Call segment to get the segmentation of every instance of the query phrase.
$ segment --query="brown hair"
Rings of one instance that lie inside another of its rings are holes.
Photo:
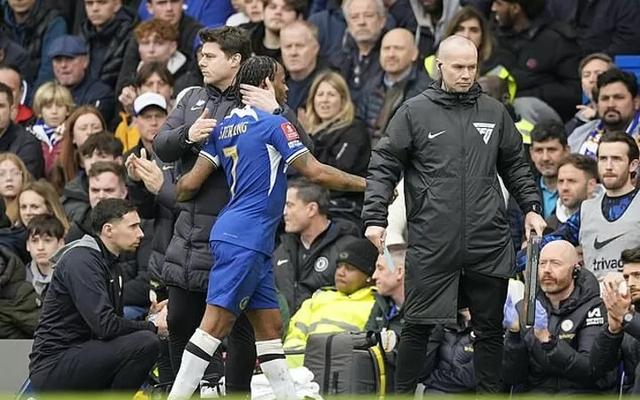
[[[177,42],[179,38],[178,28],[169,22],[155,18],[140,23],[134,30],[135,39],[138,44],[143,40],[146,39],[155,34],[157,39],[161,41],[173,41]]]
[[[314,134],[326,129],[330,124],[332,130],[338,129],[350,125],[353,121],[355,117],[355,110],[348,87],[343,77],[337,73],[332,71],[328,71],[318,75],[314,80],[312,84],[307,98],[306,109],[308,120],[308,124],[307,129],[310,134]],[[314,98],[319,87],[322,82],[327,82],[337,91],[341,98],[343,103],[341,110],[331,121],[322,121],[315,111],[314,104]]]
[[[18,207],[20,207],[19,198],[21,194],[30,191],[34,192],[43,198],[49,214],[57,218],[62,224],[66,233],[69,228],[69,222],[65,214],[57,193],[54,187],[48,182],[46,180],[40,179],[40,180],[27,183],[23,187],[18,197]]]
[[[87,114],[93,114],[98,117],[105,130],[106,128],[106,123],[99,110],[91,106],[81,106],[76,109],[69,117],[65,123],[65,136],[62,145],[62,150],[51,173],[51,182],[60,195],[63,189],[66,184],[77,176],[81,164],[79,152],[73,141],[73,133],[75,124],[80,116]]]
[[[139,88],[145,84],[154,74],[158,75],[160,79],[173,88],[175,83],[174,77],[163,63],[159,62],[144,62],[140,68],[137,72],[135,79],[135,86]]]
[[[119,181],[122,185],[126,185],[126,172],[125,168],[121,163],[113,161],[98,161],[93,163],[88,173],[88,178],[93,178],[98,176],[104,173],[110,172],[117,176]]]
[[[581,77],[584,68],[587,64],[594,60],[599,60],[607,63],[609,69],[615,66],[613,59],[608,55],[604,53],[592,53],[583,58],[580,62],[578,68],[578,72]]]
[[[478,20],[482,34],[482,41],[480,47],[478,49],[479,57],[479,61],[485,61],[490,58],[493,53],[494,47],[494,39],[488,27],[488,23],[484,16],[473,6],[465,6],[454,14],[444,28],[443,38],[446,38],[455,35],[459,28],[460,24],[466,21],[473,19]]]
[[[5,161],[9,161],[13,163],[21,172],[22,178],[22,187],[24,187],[27,183],[31,182],[32,178],[25,164],[16,154],[8,152],[0,153],[0,163]],[[6,214],[13,224],[19,221],[18,195],[13,199],[8,200],[4,199],[6,207]]]

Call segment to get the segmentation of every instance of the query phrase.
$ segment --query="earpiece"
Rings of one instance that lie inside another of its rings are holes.
[[[579,265],[575,265],[573,270],[572,277],[574,280],[578,278],[580,271],[580,267]]]

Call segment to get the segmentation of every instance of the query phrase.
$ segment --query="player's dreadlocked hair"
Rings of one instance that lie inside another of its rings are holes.
[[[242,63],[235,78],[233,86],[233,90],[236,96],[236,103],[241,104],[240,84],[246,84],[256,86],[258,86],[263,83],[265,79],[274,80],[277,67],[277,63],[273,58],[266,56],[253,56]]]

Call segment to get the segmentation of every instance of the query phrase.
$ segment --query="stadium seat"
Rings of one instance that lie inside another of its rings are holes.
[[[615,57],[615,64],[621,69],[632,73],[636,75],[636,77],[640,82],[640,56],[636,55],[620,55]]]

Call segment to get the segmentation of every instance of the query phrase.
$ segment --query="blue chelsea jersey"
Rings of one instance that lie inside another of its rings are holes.
[[[308,150],[301,142],[296,128],[281,116],[273,115],[251,107],[234,108],[223,120],[218,123],[200,152],[200,156],[205,157],[217,167],[223,168],[231,193],[230,201],[222,211],[210,233],[210,240],[227,242],[272,256],[276,230],[284,209],[287,187],[285,167]]]

